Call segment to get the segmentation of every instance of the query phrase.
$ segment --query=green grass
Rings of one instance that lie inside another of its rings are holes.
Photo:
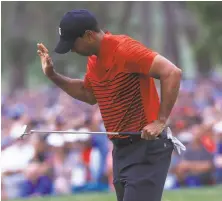
[[[205,188],[185,189],[179,190],[165,191],[163,196],[162,201],[222,201],[222,186],[218,186],[216,187]],[[27,201],[106,201],[116,201],[116,198],[114,193],[92,193],[88,194],[84,193],[86,194],[80,194],[68,196],[53,197],[37,198],[26,199],[26,200]],[[17,200],[13,200],[16,201],[26,201],[18,198]]]

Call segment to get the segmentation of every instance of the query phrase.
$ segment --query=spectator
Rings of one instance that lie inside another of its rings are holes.
[[[216,182],[222,184],[222,121],[218,122],[218,123],[214,125],[213,130],[216,136],[217,149],[215,154],[214,161],[215,166],[216,170],[215,176]]]
[[[208,185],[212,183],[213,175],[213,154],[207,151],[203,145],[201,141],[201,136],[202,132],[199,126],[195,125],[196,126],[193,126],[191,131],[193,135],[193,139],[189,145],[187,146],[187,150],[177,168],[176,172],[179,182],[181,183],[185,182],[185,184],[190,186],[201,185]]]
[[[47,195],[52,193],[52,176],[50,173],[51,167],[48,160],[49,154],[47,151],[47,145],[45,141],[45,136],[38,136],[34,134],[30,137],[30,142],[34,148],[34,155],[28,167],[24,172],[25,174],[25,178],[21,185],[21,197],[40,196],[42,196]]]
[[[14,140],[13,144],[2,151],[1,164],[2,181],[7,197],[12,199],[20,196],[20,183],[25,179],[24,172],[28,167],[30,162],[34,156],[34,147],[28,143],[27,144],[27,140],[23,140],[19,139],[18,140]]]
[[[67,167],[65,162],[66,158],[66,155],[64,145],[64,139],[62,135],[58,134],[50,134],[47,138],[47,142],[49,145],[50,146],[49,149],[51,153],[51,164],[53,168],[54,186],[54,190],[56,194],[66,194],[71,192],[71,187],[70,180],[71,170]]]

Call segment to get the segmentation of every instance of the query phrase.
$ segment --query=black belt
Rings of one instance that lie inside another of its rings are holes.
[[[141,135],[134,135],[136,136],[131,136],[124,138],[115,138],[115,137],[112,139],[111,140],[115,146],[127,146],[127,145],[135,143],[141,140],[142,140]]]
[[[115,137],[111,139],[111,140],[115,146],[126,146],[137,142],[142,140],[141,135],[131,135],[131,136],[124,138],[115,138]],[[164,130],[158,137],[160,140],[160,138],[164,138],[166,137],[165,132]]]

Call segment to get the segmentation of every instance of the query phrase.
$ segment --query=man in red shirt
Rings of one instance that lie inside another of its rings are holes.
[[[125,35],[113,35],[109,33],[105,33],[100,29],[95,17],[88,10],[72,10],[64,15],[61,21],[59,30],[60,40],[55,50],[58,53],[63,54],[71,51],[84,56],[88,56],[88,60],[87,71],[84,80],[67,78],[54,71],[52,59],[50,57],[47,48],[42,44],[37,44],[44,74],[58,86],[71,96],[76,99],[83,101],[92,105],[98,103],[102,116],[106,130],[112,132],[128,131],[129,132],[142,131],[142,136],[109,136],[114,145],[113,154],[113,162],[114,184],[116,191],[118,201],[160,201],[161,199],[164,185],[170,162],[173,147],[173,143],[166,136],[166,126],[167,120],[175,103],[179,91],[181,76],[181,70],[165,58],[157,53],[147,48],[139,42]],[[159,100],[156,88],[154,82],[154,78],[159,79],[161,84],[161,102]]]

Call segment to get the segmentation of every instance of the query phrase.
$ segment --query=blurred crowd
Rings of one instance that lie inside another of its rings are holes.
[[[78,135],[51,133],[32,134],[23,138],[18,138],[22,135],[24,125],[28,125],[28,129],[34,129],[64,131],[79,131],[83,132],[92,131],[105,131],[99,109],[97,105],[91,106],[74,99],[73,99],[56,87],[49,87],[33,91],[29,90],[19,91],[12,95],[2,94],[1,111],[2,122],[1,133],[1,147],[2,155],[1,159],[2,193],[1,195],[3,200],[21,197],[67,194],[88,191],[102,191],[113,190],[112,181],[112,162],[111,158],[112,144],[105,135],[90,135],[86,134]],[[183,80],[181,84],[181,88],[179,96],[170,118],[169,123],[174,135],[186,145],[187,151],[180,156],[173,152],[171,164],[164,189],[179,188],[185,186],[213,185],[218,183],[222,183],[222,79],[214,77],[212,78],[201,78],[193,80]]]

